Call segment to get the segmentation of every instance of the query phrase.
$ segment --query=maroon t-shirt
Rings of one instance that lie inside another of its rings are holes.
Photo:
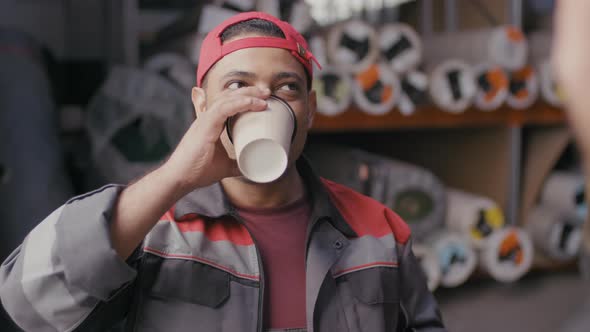
[[[238,213],[242,217],[255,240],[261,256],[264,273],[264,315],[265,329],[306,328],[305,285],[305,249],[306,233],[311,211],[310,205],[306,197],[296,202],[280,208],[272,209],[255,209],[237,208]]]

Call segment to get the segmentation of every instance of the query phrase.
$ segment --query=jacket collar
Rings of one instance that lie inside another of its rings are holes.
[[[225,194],[220,183],[218,182],[210,186],[197,189],[180,199],[175,206],[174,214],[175,220],[180,221],[197,215],[212,218],[219,218],[224,216],[235,215],[235,210],[231,203]],[[297,161],[296,166],[299,173],[302,177],[306,186],[312,205],[312,217],[314,220],[329,220],[335,228],[348,237],[357,237],[356,233],[344,219],[332,201],[320,177],[316,175],[306,158],[302,156]]]

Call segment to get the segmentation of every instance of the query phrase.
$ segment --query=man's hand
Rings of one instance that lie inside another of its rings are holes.
[[[270,89],[263,90],[257,87],[247,87],[234,90],[228,90],[220,94],[207,108],[205,95],[202,89],[194,88],[193,99],[197,118],[190,127],[169,159],[164,166],[170,174],[176,174],[181,188],[187,193],[196,188],[206,186],[216,182],[226,177],[238,176],[240,173],[235,160],[230,159],[220,141],[220,137],[227,119],[232,116],[245,111],[261,111],[267,108],[266,98],[270,97]]]

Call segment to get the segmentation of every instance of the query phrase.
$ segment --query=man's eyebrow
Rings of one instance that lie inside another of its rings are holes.
[[[227,73],[222,76],[222,79],[225,79],[231,77],[240,77],[252,79],[256,77],[256,74],[251,72],[234,70]]]
[[[298,74],[294,72],[280,72],[274,75],[273,74],[273,79],[276,80],[292,78],[297,80],[299,84],[303,84],[304,81],[302,77]]]

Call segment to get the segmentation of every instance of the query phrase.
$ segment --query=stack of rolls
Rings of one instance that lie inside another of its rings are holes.
[[[463,111],[473,104],[479,109],[485,111],[491,111],[497,109],[505,102],[515,108],[528,107],[536,98],[537,85],[536,76],[531,74],[527,69],[528,43],[522,31],[511,26],[501,26],[495,28],[465,31],[441,34],[430,38],[425,44],[425,62],[431,70],[431,84],[438,86],[430,89],[431,97],[440,108],[456,113]],[[465,80],[470,76],[473,81],[469,83],[458,84],[452,75],[457,76],[458,69],[472,66],[471,75],[465,75]],[[453,61],[454,66],[450,66],[446,61]],[[459,67],[457,61],[463,64]]]
[[[582,175],[573,172],[561,171],[552,172],[545,182],[538,205],[533,208],[527,216],[526,227],[534,241],[535,247],[547,257],[557,261],[567,262],[575,259],[578,255],[582,239],[582,227],[588,216],[588,209],[585,198],[584,179]]]
[[[502,282],[511,282],[518,279],[528,272],[532,264],[533,256],[533,248],[528,234],[515,227],[506,227],[503,213],[499,206],[489,198],[457,189],[447,189],[447,210],[446,227],[468,238],[472,248],[476,251],[479,258],[479,267],[493,278]]]
[[[563,97],[555,78],[555,74],[551,65],[551,56],[550,52],[552,45],[552,36],[550,32],[536,32],[531,34],[530,39],[530,57],[531,61],[537,68],[539,75],[540,92],[544,101],[554,106],[561,106],[563,103]]]

